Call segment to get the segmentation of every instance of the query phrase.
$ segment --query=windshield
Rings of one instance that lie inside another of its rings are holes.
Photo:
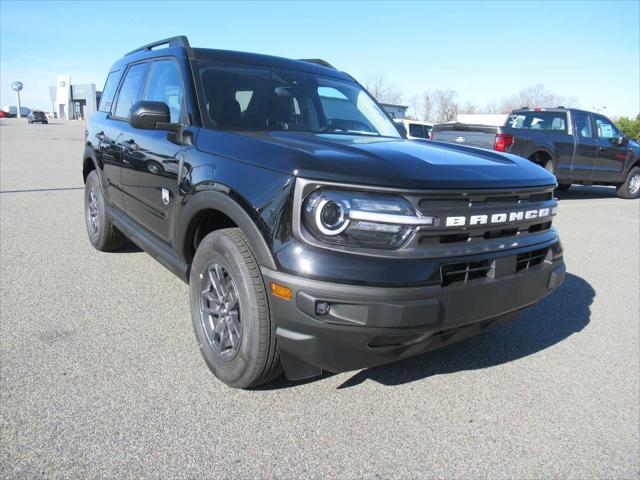
[[[206,63],[198,63],[198,74],[204,94],[206,113],[213,124],[222,129],[253,131],[292,131],[392,137],[400,138],[400,134],[388,117],[363,89],[356,83],[304,72],[276,69],[266,69],[255,67],[223,67]]]

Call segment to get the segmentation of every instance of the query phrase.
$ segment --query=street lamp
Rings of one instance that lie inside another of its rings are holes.
[[[17,117],[21,119],[21,111],[20,96],[20,92],[23,88],[23,83],[19,81],[15,81],[11,83],[11,88],[16,92],[17,96]]]

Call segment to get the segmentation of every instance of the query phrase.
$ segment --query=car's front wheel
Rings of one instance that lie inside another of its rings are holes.
[[[629,171],[624,183],[619,186],[617,190],[617,194],[620,198],[629,199],[635,199],[640,198],[640,167],[636,166]]]
[[[282,373],[276,339],[276,326],[270,312],[267,294],[258,263],[244,233],[236,227],[212,232],[203,239],[199,245],[192,264],[190,276],[190,303],[192,322],[201,353],[206,363],[215,376],[229,386],[237,388],[248,388],[268,382]]]

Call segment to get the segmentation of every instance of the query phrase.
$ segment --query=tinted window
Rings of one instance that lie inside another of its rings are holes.
[[[144,100],[161,101],[168,105],[171,116],[171,122],[176,123],[181,122],[183,110],[182,108],[184,91],[178,66],[173,60],[160,60],[152,63]]]
[[[616,127],[609,120],[604,117],[595,117],[597,129],[598,138],[605,139],[617,139],[620,135]]]
[[[148,68],[148,63],[132,65],[127,72],[119,93],[115,112],[115,116],[121,118],[127,118],[133,104],[140,100]]]
[[[410,122],[409,127],[409,135],[414,137],[425,138],[424,130],[422,125],[416,124],[411,124]]]
[[[384,113],[357,83],[328,76],[282,69],[250,67],[223,67],[205,62],[197,64],[199,78],[204,95],[206,111],[211,122],[218,127],[239,130],[285,130],[324,133],[399,137],[398,131]]]
[[[589,115],[584,113],[579,113],[575,112],[576,129],[577,133],[580,138],[593,138],[592,126]]]
[[[507,124],[508,127],[515,128],[539,130],[549,130],[553,131],[566,132],[566,113],[562,112],[530,112],[525,113],[513,114],[509,117]]]
[[[121,70],[117,70],[110,73],[107,78],[105,84],[100,102],[99,110],[105,112],[110,112],[112,104],[121,75]]]

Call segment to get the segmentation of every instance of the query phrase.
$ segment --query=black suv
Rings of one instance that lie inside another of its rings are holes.
[[[108,76],[99,109],[88,124],[84,162],[86,226],[91,243],[101,251],[117,249],[126,236],[190,285],[191,317],[201,353],[213,373],[227,385],[245,388],[269,381],[284,371],[291,380],[319,375],[323,370],[339,372],[373,366],[450,344],[508,320],[561,285],[565,271],[559,238],[551,223],[557,207],[553,194],[555,179],[551,173],[519,157],[460,146],[406,140],[378,103],[349,75],[320,60],[292,60],[256,54],[191,48],[185,37],[175,37],[138,48],[114,64]]]

